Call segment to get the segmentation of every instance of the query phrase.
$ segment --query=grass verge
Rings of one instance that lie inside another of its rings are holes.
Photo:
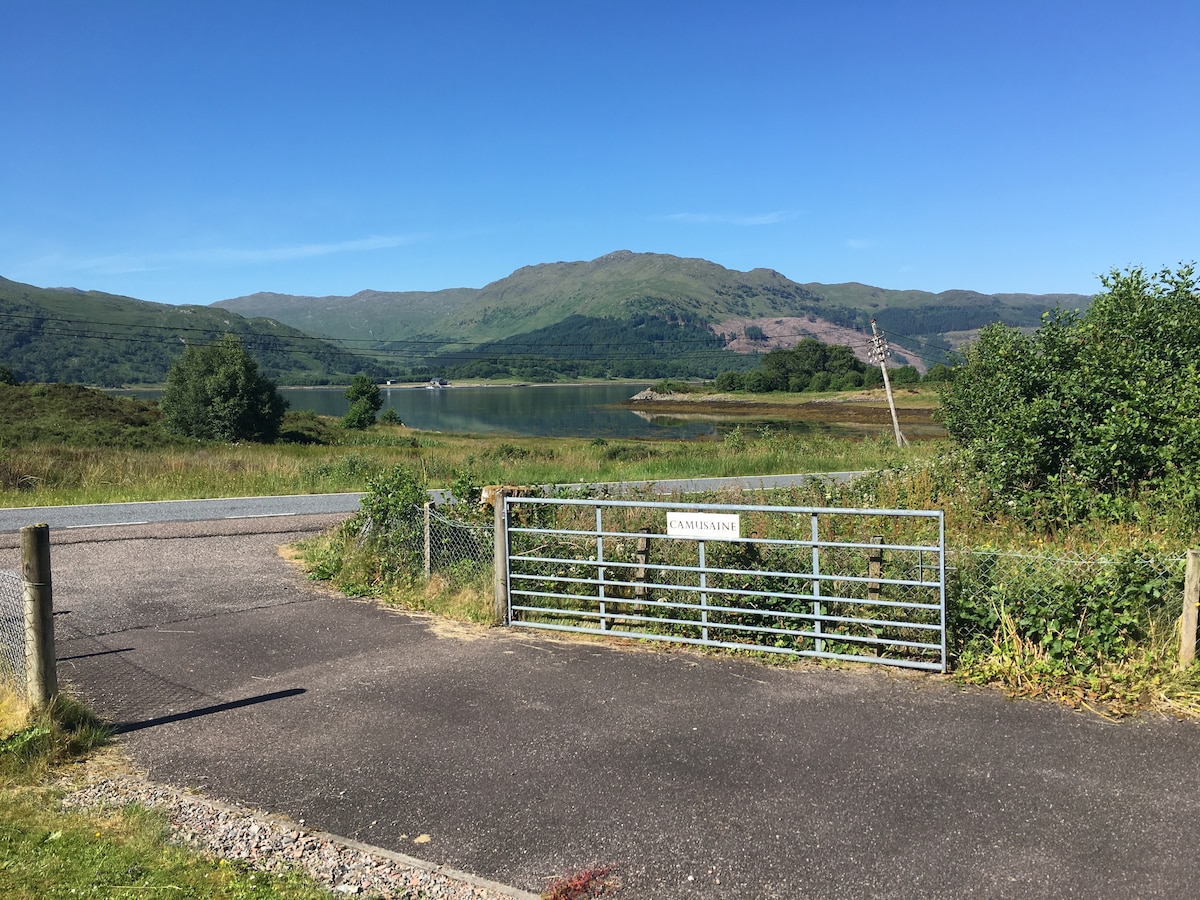
[[[32,713],[8,690],[0,690],[0,839],[0,896],[17,900],[52,900],[80,897],[102,897],[111,900],[164,896],[226,900],[328,900],[329,893],[299,873],[268,874],[206,858],[167,843],[169,828],[163,816],[134,806],[103,818],[61,810],[48,778],[65,764],[105,744],[109,732],[77,700],[61,695],[50,708]]]

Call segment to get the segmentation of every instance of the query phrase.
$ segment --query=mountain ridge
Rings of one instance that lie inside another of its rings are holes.
[[[912,352],[925,352],[938,362],[986,323],[996,321],[1020,327],[1036,327],[1044,311],[1059,306],[1087,306],[1088,295],[1016,293],[990,294],[961,288],[935,293],[882,288],[858,282],[831,284],[794,282],[774,269],[760,267],[743,273],[704,259],[620,250],[590,260],[549,262],[525,266],[480,288],[453,288],[430,292],[396,292],[365,290],[346,297],[257,294],[217,301],[214,306],[273,318],[338,340],[428,343],[448,352],[472,344],[496,342],[548,328],[574,314],[623,319],[650,316],[713,328],[734,319],[755,323],[780,318],[814,318],[833,328],[867,331],[873,318],[887,331],[908,337]],[[726,345],[734,347],[740,336],[729,336]]]
[[[546,262],[522,267],[482,287],[398,292],[366,288],[352,295],[305,296],[266,291],[201,306],[179,306],[73,288],[39,288],[0,278],[0,361],[25,379],[115,385],[160,382],[184,343],[213,340],[229,330],[241,334],[269,377],[284,384],[317,384],[343,380],[360,371],[381,378],[418,378],[450,371],[534,378],[581,375],[589,377],[704,377],[753,365],[757,355],[813,336],[823,342],[846,343],[865,361],[873,318],[888,333],[895,351],[892,364],[912,363],[921,369],[941,361],[990,321],[1035,328],[1047,308],[1087,306],[1091,297],[1073,294],[983,293],[962,288],[938,293],[880,288],[858,282],[800,284],[767,267],[741,272],[704,259],[620,250],[590,260]]]

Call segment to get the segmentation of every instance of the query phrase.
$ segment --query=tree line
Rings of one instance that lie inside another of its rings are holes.
[[[805,338],[792,348],[779,348],[762,355],[758,369],[746,372],[729,370],[719,373],[713,385],[721,392],[745,391],[750,393],[839,391],[882,386],[882,374],[878,366],[865,363],[858,359],[849,346],[825,344],[813,338]],[[905,365],[888,370],[892,384],[903,385],[926,381],[930,382],[943,381],[950,377],[953,369],[940,363],[930,368],[923,378],[915,366]]]

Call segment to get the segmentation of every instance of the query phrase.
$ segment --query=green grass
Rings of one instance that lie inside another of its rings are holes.
[[[30,713],[9,691],[0,691],[0,896],[17,900],[51,900],[57,898],[94,897],[115,900],[161,896],[234,900],[328,900],[329,892],[299,873],[269,874],[207,858],[168,843],[170,828],[161,815],[136,806],[100,816],[64,811],[57,802],[53,779],[65,763],[91,753],[107,741],[108,731],[77,701],[61,695],[50,708]]]
[[[321,422],[321,444],[232,445],[191,443],[187,446],[131,447],[73,446],[51,443],[0,449],[0,506],[10,507],[234,496],[279,495],[362,490],[367,478],[397,464],[407,464],[423,474],[431,487],[448,487],[465,476],[479,483],[550,484],[839,471],[889,467],[938,452],[931,444],[898,451],[889,439],[849,441],[826,436],[801,437],[765,430],[737,432],[721,442],[697,442],[526,438],[419,433],[399,426],[378,426],[355,434]]]

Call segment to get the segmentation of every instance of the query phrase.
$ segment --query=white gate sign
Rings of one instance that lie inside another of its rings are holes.
[[[736,514],[723,514],[680,512],[667,512],[667,536],[705,540],[740,540],[740,516]]]

